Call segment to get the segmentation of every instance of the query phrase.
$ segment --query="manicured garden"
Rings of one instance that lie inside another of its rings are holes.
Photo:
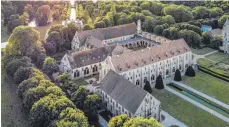
[[[229,124],[228,124],[220,119],[201,109],[192,104],[173,94],[166,90],[160,90],[153,89],[153,96],[157,98],[157,99],[161,101],[161,105],[163,110],[167,112],[174,117],[184,123],[188,126],[193,127],[224,127],[229,126]]]
[[[201,58],[197,60],[197,62],[201,67],[206,68],[214,72],[222,75],[229,76],[229,70],[227,66],[228,65],[223,64],[219,62],[214,62],[204,58]],[[213,58],[215,57],[210,57]]]
[[[208,47],[204,47],[206,48],[198,49],[191,48],[192,52],[199,55],[203,55],[214,51],[216,50]]]
[[[202,72],[197,72],[195,77],[190,77],[184,76],[182,82],[183,83],[199,91],[204,93],[227,104],[229,104],[229,99],[227,95],[228,95],[229,87],[229,83],[222,81],[216,78],[206,74]]]
[[[217,52],[206,56],[206,58],[210,59],[217,62],[224,63],[228,65],[229,65],[229,55],[225,54],[226,53]]]

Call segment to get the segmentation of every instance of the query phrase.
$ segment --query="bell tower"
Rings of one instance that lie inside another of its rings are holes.
[[[137,22],[137,33],[138,35],[142,33],[141,26],[141,21],[140,18]]]

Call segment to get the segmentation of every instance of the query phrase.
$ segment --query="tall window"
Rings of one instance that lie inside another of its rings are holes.
[[[89,70],[87,66],[84,70],[84,75],[85,75],[89,74]]]
[[[94,64],[93,71],[93,72],[97,72],[98,71],[98,67],[95,65]]]
[[[136,82],[136,85],[139,85],[140,83],[138,79]]]
[[[155,78],[153,74],[151,77],[151,80],[155,80]]]
[[[74,77],[79,77],[80,74],[78,70],[77,69],[74,73]]]

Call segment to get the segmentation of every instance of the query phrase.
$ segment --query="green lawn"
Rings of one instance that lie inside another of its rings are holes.
[[[9,38],[9,34],[7,32],[7,27],[6,26],[2,26],[1,29],[1,43],[6,42],[7,42],[8,38]]]
[[[153,96],[154,96],[159,100],[161,101],[161,105],[163,110],[164,110],[177,119],[181,121],[187,125],[187,126],[194,127],[228,127],[229,125],[229,124],[205,111],[188,102],[177,96],[173,94],[166,90],[160,90],[153,89]]]
[[[34,28],[40,32],[40,40],[44,40],[47,30],[52,26],[57,24],[61,24],[60,21],[58,21],[54,20],[54,21],[47,25],[43,26],[38,26]]]
[[[221,101],[227,104],[229,104],[229,96],[228,98],[229,92],[229,83],[224,82],[214,77],[208,75],[202,72],[197,72],[195,77],[190,77],[184,76],[181,82],[191,87],[204,93]]]
[[[206,48],[199,49],[195,49],[191,48],[192,52],[199,55],[203,55],[207,53],[209,53],[213,51],[215,51],[215,49],[210,48],[206,47]]]
[[[22,110],[20,104],[22,103],[20,99],[18,97],[16,93],[17,87],[15,84],[10,83],[6,81],[6,80],[3,75],[1,81],[1,113],[2,119],[1,126],[4,127],[29,127],[29,121],[27,117]]]
[[[206,58],[210,59],[214,61],[224,63],[229,65],[229,55],[225,54],[226,53],[217,52],[206,56]]]

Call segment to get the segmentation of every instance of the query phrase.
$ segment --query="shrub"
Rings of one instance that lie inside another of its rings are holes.
[[[174,80],[177,81],[181,81],[182,79],[181,74],[179,69],[177,69],[175,73]]]
[[[152,89],[150,85],[149,81],[146,81],[145,85],[144,86],[144,90],[145,90],[150,93],[152,93]]]
[[[156,80],[156,83],[155,88],[158,89],[164,89],[164,87],[163,80],[161,75],[159,75]]]
[[[194,69],[190,66],[189,66],[186,71],[185,74],[186,75],[190,77],[195,77],[195,73]]]

